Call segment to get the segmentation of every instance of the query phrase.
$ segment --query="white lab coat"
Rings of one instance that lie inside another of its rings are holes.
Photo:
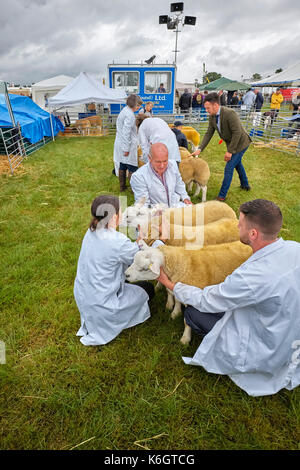
[[[149,318],[148,296],[144,289],[136,285],[125,283],[125,277],[124,272],[133,261],[134,256],[139,249],[136,242],[132,242],[123,234],[111,229],[100,229],[93,232],[89,229],[84,237],[78,262],[77,273],[74,286],[74,294],[81,318],[81,326],[77,334],[84,345],[102,345],[111,341],[125,329],[143,322]]]
[[[166,145],[168,149],[169,160],[174,160],[180,162],[181,158],[179,148],[176,137],[168,125],[163,119],[154,117],[150,119],[148,118],[143,121],[139,128],[138,135],[139,143],[141,147],[142,151],[142,158],[144,162],[148,162],[148,158],[150,146],[155,143],[162,143]]]
[[[118,116],[116,123],[116,136],[114,146],[114,162],[116,174],[118,176],[120,162],[135,166],[138,166],[138,158],[137,153],[138,141],[138,137],[136,123],[136,118],[133,111],[130,107],[127,106],[123,108]],[[124,152],[129,152],[129,156],[124,156]]]
[[[182,201],[185,199],[190,199],[187,193],[185,185],[182,179],[176,162],[168,160],[168,166],[164,174],[165,180],[168,188],[169,200],[164,186],[160,179],[154,174],[149,162],[138,169],[131,177],[130,184],[134,194],[135,202],[138,202],[142,197],[146,197],[145,205],[153,205],[159,203],[163,203],[170,207],[181,207],[186,205]]]
[[[300,384],[300,243],[280,239],[275,242],[259,250],[229,276],[220,284],[200,289],[179,283],[175,284],[174,295],[179,301],[193,306],[202,312],[226,312],[202,341],[193,358],[182,357],[185,363],[204,367],[209,372],[228,375],[240,387],[250,395],[257,396],[274,394],[283,388],[292,389]]]

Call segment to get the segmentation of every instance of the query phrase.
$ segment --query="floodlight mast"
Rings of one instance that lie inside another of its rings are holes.
[[[196,25],[196,17],[187,16],[183,18],[184,3],[180,2],[181,3],[172,3],[170,6],[170,11],[174,13],[175,16],[161,15],[159,18],[159,24],[167,24],[167,29],[175,30],[176,37],[175,38],[175,51],[171,51],[175,53],[174,64],[177,65],[177,53],[180,52],[177,48],[178,42],[178,33],[182,31],[179,30],[179,25],[181,22],[183,27],[186,23],[188,25]]]

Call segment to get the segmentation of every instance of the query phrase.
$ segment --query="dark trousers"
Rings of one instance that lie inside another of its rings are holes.
[[[129,164],[125,164],[121,162],[120,163],[119,169],[122,170],[128,170],[129,172],[134,173],[138,168],[138,166],[131,165]]]
[[[147,302],[150,302],[154,296],[155,295],[155,291],[154,287],[150,282],[146,281],[139,281],[134,283],[132,283],[144,289],[148,295],[149,297],[149,301]],[[127,282],[126,280],[125,282]]]
[[[184,317],[187,325],[191,327],[193,331],[202,336],[205,336],[214,326],[218,320],[222,318],[225,312],[217,313],[204,313],[191,306],[187,306],[184,311]]]
[[[232,155],[231,159],[226,163],[224,173],[224,177],[222,185],[219,193],[219,197],[225,198],[229,189],[233,177],[234,169],[238,172],[240,182],[242,187],[248,187],[249,185],[246,173],[242,163],[242,158],[248,147],[247,148],[237,153]]]

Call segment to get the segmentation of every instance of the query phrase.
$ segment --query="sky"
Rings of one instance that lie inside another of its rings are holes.
[[[170,1],[160,0],[0,0],[0,79],[13,83],[30,84],[61,74],[75,77],[82,71],[90,72],[106,78],[108,63],[141,62],[155,54],[157,63],[174,62],[175,33],[164,25],[157,24],[159,15],[170,15]],[[300,61],[300,0],[185,0],[184,5],[184,15],[196,16],[196,26],[181,26],[178,38],[177,80],[183,82],[193,82],[196,78],[202,82],[203,62],[207,72],[217,72],[230,79],[251,78],[254,73],[260,73],[263,77],[273,74],[278,67],[284,69]]]

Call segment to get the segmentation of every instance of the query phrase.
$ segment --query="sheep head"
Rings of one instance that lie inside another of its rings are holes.
[[[125,272],[126,280],[130,282],[135,282],[141,280],[154,280],[159,276],[160,272],[160,268],[164,263],[164,257],[162,252],[157,248],[150,248],[145,244],[140,251],[135,254],[134,260],[132,264]]]

